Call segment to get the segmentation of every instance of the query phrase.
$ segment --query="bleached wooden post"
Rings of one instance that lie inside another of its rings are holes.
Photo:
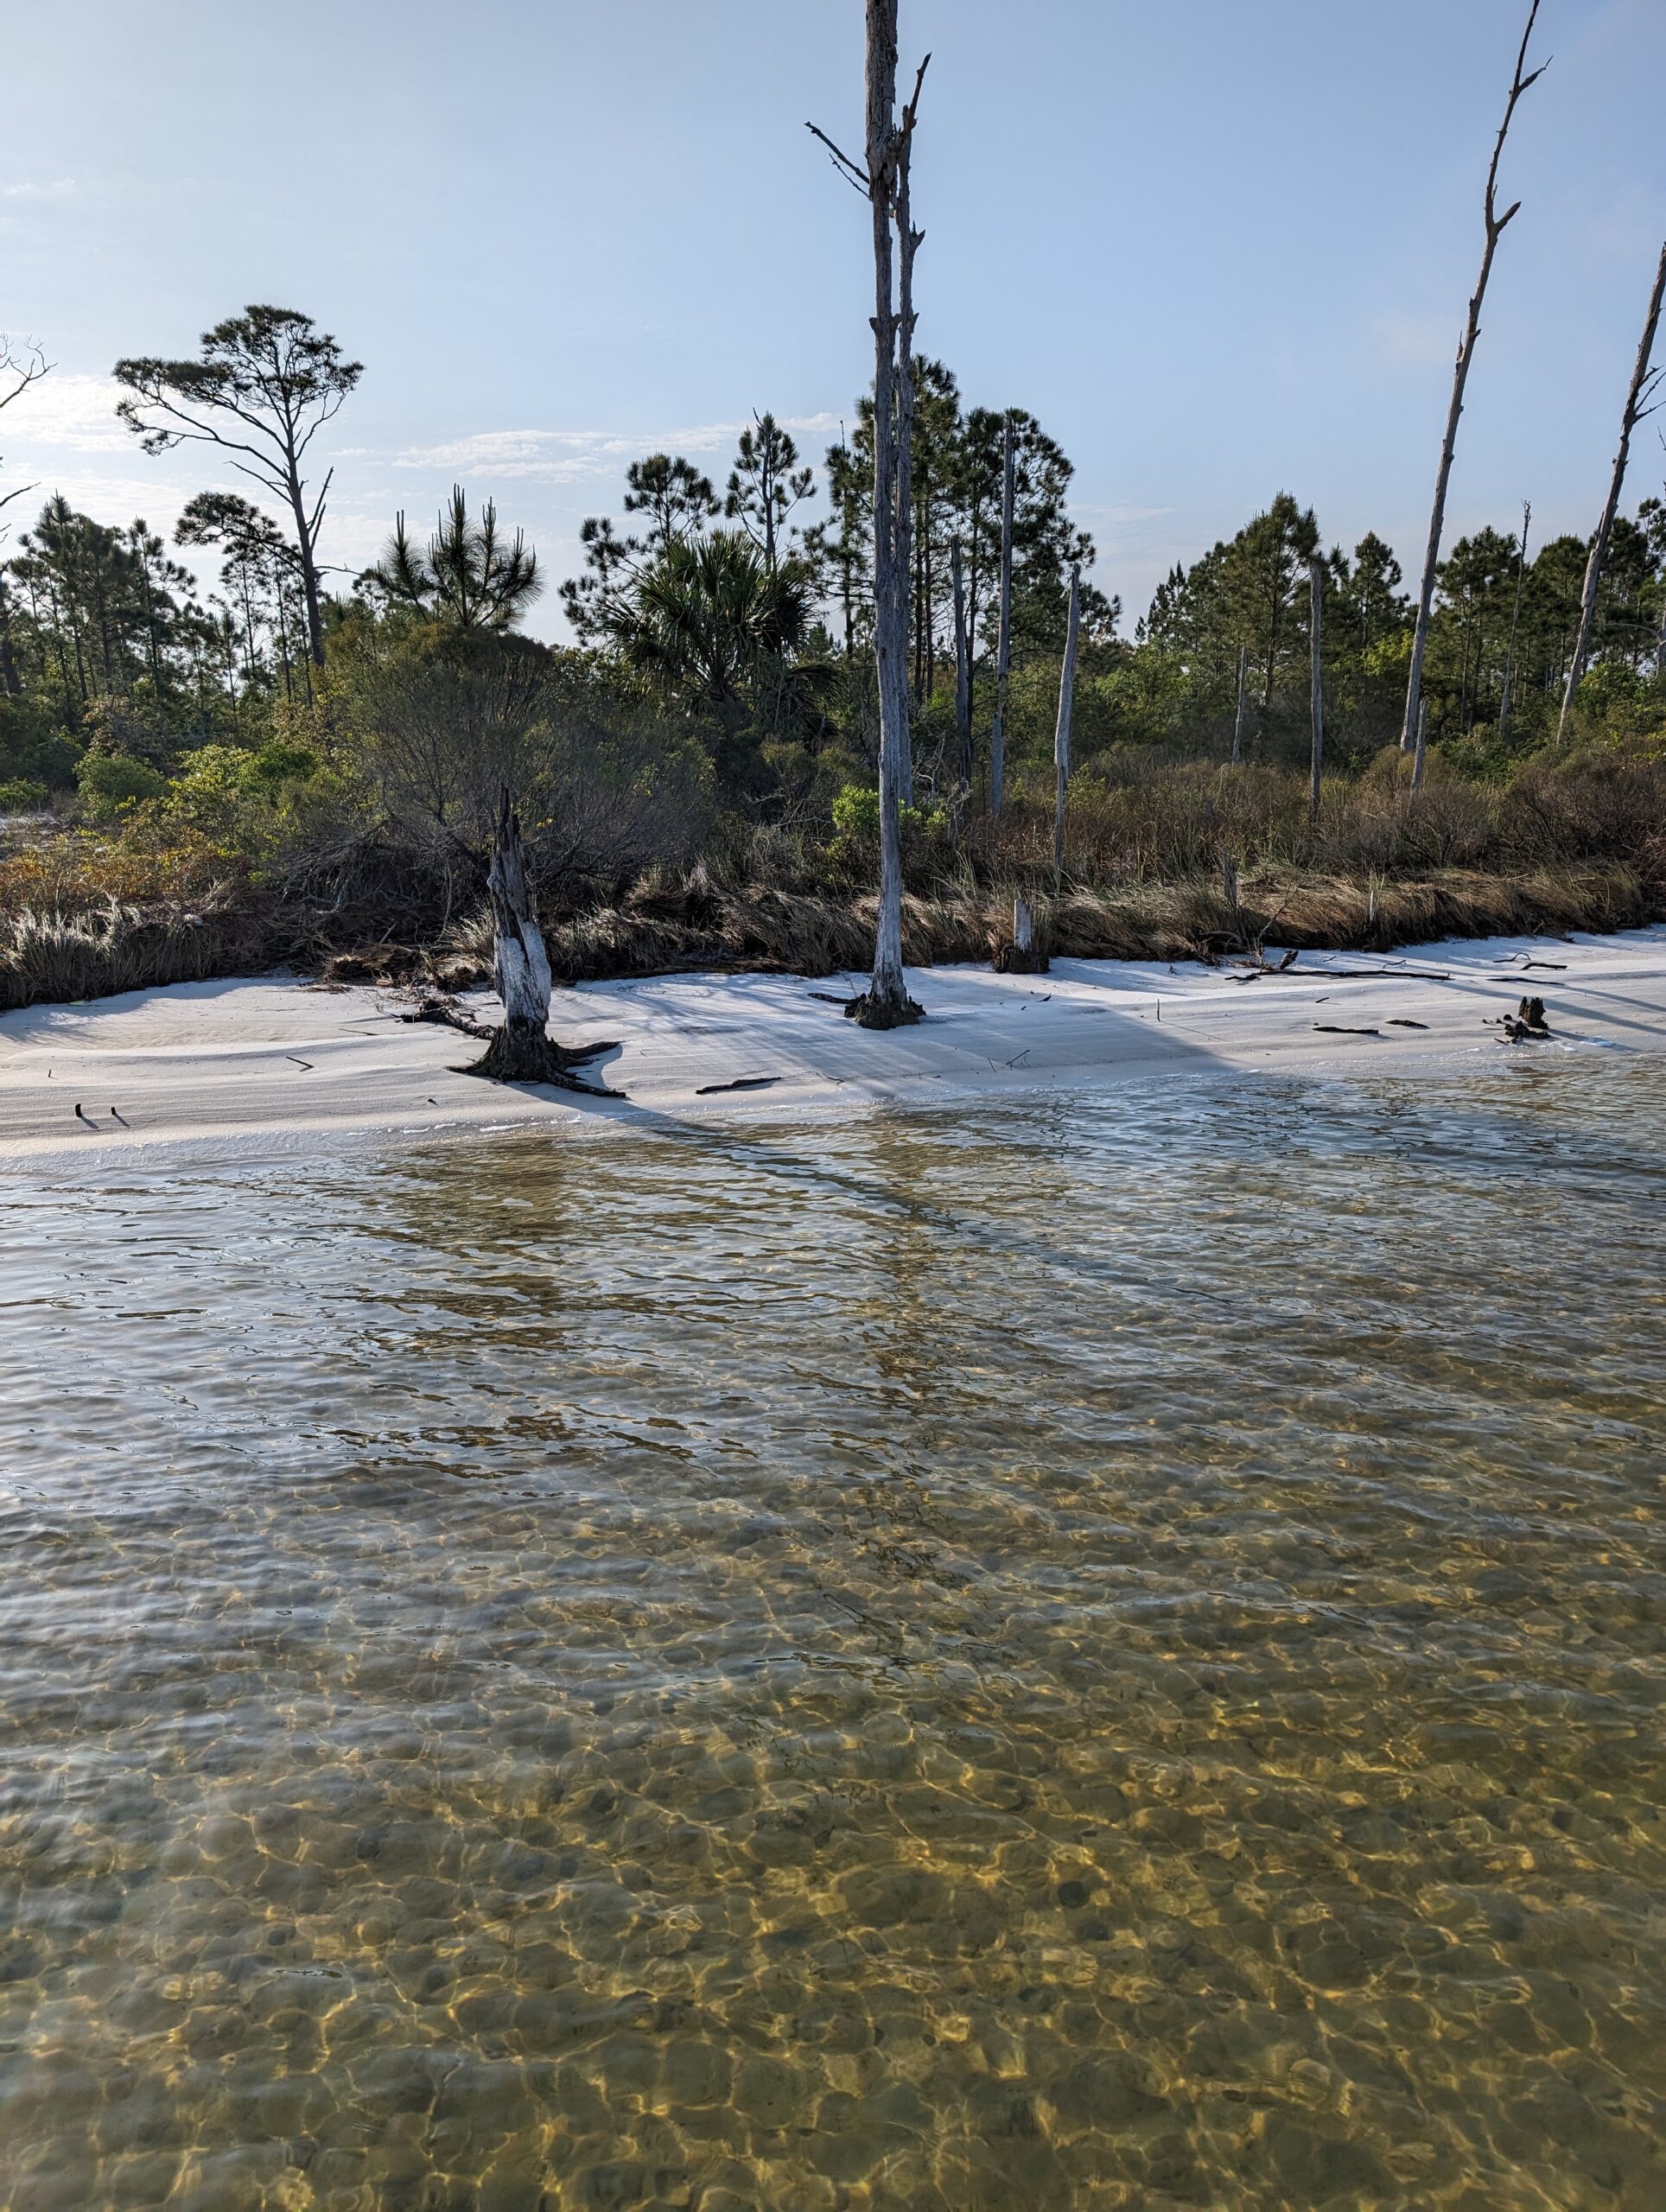
[[[1055,741],[1056,797],[1053,862],[1054,886],[1057,892],[1062,874],[1065,807],[1071,763],[1071,736],[1079,626],[1079,565],[1071,564],[1066,635],[1062,667]]]
[[[1410,788],[1414,794],[1421,790],[1423,780],[1426,760],[1428,728],[1429,709],[1428,699],[1426,696],[1420,700],[1418,724],[1413,762],[1413,768]]]
[[[1532,0],[1504,117],[1490,162],[1485,195],[1485,247],[1478,280],[1456,358],[1453,387],[1437,475],[1429,531],[1413,637],[1407,696],[1400,742],[1402,752],[1414,745],[1424,658],[1439,563],[1447,495],[1467,378],[1479,329],[1480,312],[1499,239],[1522,203],[1515,202],[1499,217],[1496,211],[1497,179],[1501,155],[1517,105],[1543,69],[1523,76],[1526,55],[1541,0]]]
[[[1014,897],[1013,909],[1013,941],[1014,950],[1027,965],[1033,955],[1033,922],[1032,911],[1028,902],[1020,897]]]
[[[1514,673],[1514,664],[1523,588],[1525,563],[1531,513],[1530,502],[1523,501],[1522,534],[1518,548],[1517,572],[1505,665],[1502,683],[1497,734],[1500,747],[1505,736]]]
[[[1658,372],[1650,370],[1650,360],[1666,289],[1666,245],[1663,245],[1623,416],[1619,442],[1612,468],[1607,498],[1590,551],[1584,579],[1580,620],[1558,723],[1557,744],[1563,742],[1573,705],[1588,658],[1603,566],[1623,487],[1632,435],[1658,384]]]
[[[970,789],[972,773],[971,685],[970,645],[967,628],[961,539],[956,535],[951,547],[956,660],[955,718],[956,721],[957,781],[963,791]]]
[[[1000,547],[996,691],[991,733],[989,800],[991,815],[998,817],[1002,809],[1004,779],[1004,743],[1010,671],[1013,545],[1015,495],[1015,448],[1014,426],[1009,413],[1005,419],[1003,436],[1002,525]]]
[[[1324,745],[1324,719],[1321,661],[1324,574],[1322,559],[1315,556],[1309,561],[1310,603],[1311,767],[1309,814],[1310,822],[1317,822],[1319,815]]]
[[[1247,643],[1241,645],[1238,663],[1236,709],[1231,752],[1231,765],[1243,765],[1243,744],[1247,711],[1247,683],[1249,650]]]

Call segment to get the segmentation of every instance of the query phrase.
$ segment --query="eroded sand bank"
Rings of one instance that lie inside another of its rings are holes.
[[[972,966],[911,971],[911,988],[929,1018],[916,1027],[881,1036],[857,1030],[823,995],[842,994],[839,979],[694,975],[585,985],[557,995],[550,1027],[563,1042],[618,1041],[588,1072],[616,1097],[593,1100],[556,1090],[503,1089],[457,1071],[480,1049],[455,1030],[402,1022],[407,995],[367,987],[327,990],[281,976],[177,986],[82,1004],[41,1006],[0,1016],[0,1163],[67,1152],[188,1143],[210,1149],[292,1150],[329,1133],[409,1132],[545,1122],[571,1131],[626,1125],[644,1109],[678,1117],[820,1112],[873,1102],[1244,1071],[1383,1071],[1436,1058],[1456,1066],[1478,1056],[1657,1052],[1666,1046],[1666,926],[1613,936],[1440,944],[1386,955],[1303,954],[1288,974],[1244,980],[1241,968],[1062,961],[1046,978],[1002,977]],[[1544,998],[1554,1042],[1508,1047],[1488,1024],[1529,992]],[[495,1003],[480,997],[469,1010],[491,1020]]]

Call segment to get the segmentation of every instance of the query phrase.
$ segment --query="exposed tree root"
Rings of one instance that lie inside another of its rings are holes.
[[[543,1029],[530,1022],[510,1020],[490,1032],[487,1050],[481,1058],[455,1071],[506,1084],[544,1084],[600,1097],[620,1096],[600,1086],[580,1081],[571,1071],[616,1046],[610,1042],[598,1042],[580,1048],[556,1045]]]
[[[866,1029],[887,1030],[911,1024],[924,1019],[924,1009],[905,994],[900,1000],[889,996],[881,997],[871,989],[845,1002],[843,1008],[845,1015]]]

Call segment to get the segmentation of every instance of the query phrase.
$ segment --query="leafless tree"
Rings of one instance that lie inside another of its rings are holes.
[[[1517,570],[1497,727],[1497,739],[1501,746],[1505,736],[1514,677],[1515,660],[1523,590],[1526,559],[1531,515],[1531,504],[1524,499],[1523,506],[1523,528],[1518,547]]]
[[[1585,574],[1580,618],[1558,724],[1557,742],[1561,744],[1589,653],[1602,570],[1621,496],[1631,438],[1638,423],[1652,411],[1663,372],[1651,369],[1650,362],[1666,288],[1666,245],[1663,245],[1623,415],[1620,437],[1613,464],[1606,501],[1592,544]]]
[[[1080,617],[1079,564],[1071,564],[1066,636],[1062,664],[1059,698],[1055,734],[1056,794],[1053,862],[1054,887],[1057,892],[1062,877],[1065,821],[1071,761],[1071,739]]]
[[[870,202],[874,270],[874,624],[881,729],[880,894],[874,968],[868,991],[851,1001],[849,1011],[865,1027],[887,1028],[919,1018],[921,1009],[908,997],[903,970],[901,932],[901,810],[912,791],[907,689],[907,648],[912,536],[911,456],[914,393],[912,271],[922,234],[912,226],[910,189],[912,144],[928,55],[920,64],[912,98],[897,117],[898,0],[866,0],[866,159],[858,164],[813,123],[809,129],[830,150],[839,170]]]
[[[1415,793],[1421,790],[1426,766],[1428,727],[1429,709],[1428,697],[1420,700],[1418,723],[1414,754],[1410,789]]]
[[[963,792],[970,789],[972,773],[971,667],[968,631],[962,542],[957,534],[951,542],[951,551],[956,664],[955,718],[956,721],[957,785]]]
[[[1499,240],[1522,204],[1516,200],[1500,215],[1497,209],[1497,174],[1504,145],[1518,103],[1548,64],[1525,74],[1526,58],[1541,0],[1531,0],[1504,116],[1493,147],[1485,192],[1485,242],[1480,270],[1455,362],[1453,382],[1434,496],[1430,527],[1414,631],[1406,703],[1400,743],[1402,751],[1410,749],[1415,741],[1423,664],[1440,558],[1447,495],[1467,379],[1480,327],[1480,313]]]
[[[48,373],[50,366],[39,346],[31,341],[16,341],[0,332],[0,410],[10,404]],[[22,683],[10,631],[10,606],[3,572],[0,572],[0,691],[14,696],[21,693]],[[0,512],[34,487],[33,484],[17,486],[0,495]],[[5,530],[0,526],[0,543],[4,542]]]
[[[1317,555],[1309,563],[1310,604],[1310,677],[1311,716],[1312,721],[1309,820],[1316,823],[1319,816],[1325,734],[1322,679],[1322,626],[1324,595],[1324,563]]]
[[[1247,715],[1249,646],[1244,643],[1240,649],[1237,674],[1237,699],[1230,760],[1233,766],[1242,765],[1243,738]]]
[[[1015,429],[1009,412],[1005,422],[1003,437],[1002,520],[1000,551],[996,680],[996,692],[990,743],[989,807],[992,816],[1000,816],[1003,798],[1005,728],[1010,680],[1013,551],[1015,501]]]
[[[48,372],[51,366],[39,346],[31,341],[16,341],[0,331],[0,410],[11,404]],[[26,484],[0,494],[0,512],[35,486]]]

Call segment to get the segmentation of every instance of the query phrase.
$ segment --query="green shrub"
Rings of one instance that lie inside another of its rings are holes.
[[[0,782],[0,815],[39,811],[48,804],[49,794],[46,785],[21,779],[12,779]]]
[[[96,819],[111,819],[132,804],[161,798],[168,787],[166,779],[148,763],[128,755],[99,752],[85,754],[74,771],[83,802]]]

